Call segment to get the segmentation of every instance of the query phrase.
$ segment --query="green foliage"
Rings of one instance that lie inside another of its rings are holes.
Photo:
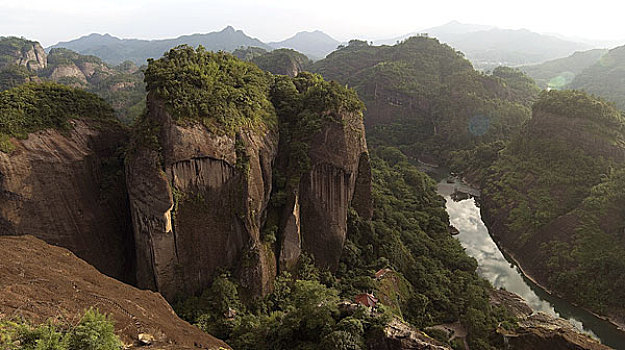
[[[95,309],[88,309],[77,325],[47,323],[36,326],[31,325],[23,321],[17,321],[0,320],[0,348],[10,350],[119,350],[123,348],[121,342],[115,334],[113,321]]]
[[[12,89],[0,92],[0,142],[5,146],[0,150],[6,152],[11,150],[7,140],[8,137],[26,138],[29,133],[48,128],[67,130],[71,127],[70,119],[88,118],[101,121],[112,122],[114,118],[113,110],[101,98],[81,90],[75,89],[52,83],[46,83],[40,84],[30,83]]]
[[[232,54],[234,56],[241,60],[247,61],[251,61],[255,58],[259,56],[261,56],[267,53],[268,51],[262,48],[258,47],[240,47],[233,51]]]
[[[379,147],[372,153],[373,178],[374,218],[370,221],[364,221],[351,211],[348,226],[348,239],[337,275],[341,282],[337,287],[346,294],[362,291],[358,286],[361,278],[380,268],[390,267],[394,272],[377,283],[377,295],[393,297],[399,307],[399,315],[419,328],[461,320],[467,327],[476,327],[469,337],[470,344],[488,344],[490,335],[501,317],[489,306],[488,283],[477,276],[475,260],[467,256],[458,241],[448,233],[448,218],[441,198],[437,195],[434,181],[426,175],[416,170],[396,148]],[[473,310],[482,310],[478,314]]]
[[[625,46],[621,46],[611,50],[602,56],[591,65],[576,76],[570,84],[568,88],[579,89],[601,96],[612,102],[616,103],[619,109],[625,109],[625,87],[623,83],[625,76]]]
[[[271,76],[257,68],[255,65],[241,61],[229,54],[221,52],[217,53],[207,52],[202,46],[196,50],[188,46],[179,46],[166,53],[163,58],[148,61],[148,67],[144,73],[148,91],[163,100],[176,122],[195,121],[213,129],[218,125],[220,131],[233,132],[242,127],[258,128],[275,126],[275,112],[267,97],[272,81]]]
[[[256,64],[260,68],[274,74],[289,75],[306,70],[313,63],[308,57],[303,54],[291,49],[278,49],[261,55],[254,56],[250,61]]]
[[[28,82],[33,75],[28,69],[22,66],[14,65],[9,65],[0,70],[0,91],[12,88]]]
[[[623,164],[619,152],[625,139],[623,117],[613,106],[602,100],[578,91],[551,91],[542,93],[534,106],[534,118],[523,134],[509,143],[489,169],[482,188],[482,193],[488,204],[486,209],[490,216],[501,219],[505,227],[501,235],[506,237],[510,249],[522,251],[534,246],[533,262],[524,262],[531,267],[544,263],[547,268],[540,268],[549,288],[574,302],[601,313],[625,310],[622,288],[624,281],[621,276],[625,271],[625,242],[621,236],[625,222],[623,182]]]
[[[530,116],[529,106],[539,90],[531,80],[518,71],[504,67],[496,69],[493,75],[486,75],[474,70],[469,61],[452,48],[428,37],[413,37],[394,46],[371,46],[361,42],[355,42],[334,52],[312,66],[311,70],[320,73],[327,79],[333,79],[353,87],[369,108],[365,116],[368,128],[368,144],[375,146],[382,145],[398,147],[410,157],[418,158],[425,154],[446,160],[450,151],[473,149],[476,145],[507,139],[520,131],[522,125]]]
[[[95,56],[91,55],[82,55],[75,52],[71,50],[64,48],[52,48],[48,55],[48,69],[52,69],[58,66],[63,65],[68,65],[75,64],[79,66],[88,63],[93,63],[97,65],[104,65],[101,59]]]
[[[625,120],[618,110],[611,104],[601,99],[581,91],[571,90],[553,90],[542,92],[539,99],[533,106],[533,110],[551,113],[572,118],[578,118],[594,120],[603,122],[623,124]]]
[[[98,310],[89,309],[84,315],[78,325],[70,331],[67,343],[68,345],[68,350],[116,350],[121,348],[121,342],[114,333],[114,325],[111,319],[104,314],[99,313]]]
[[[603,49],[594,49],[586,51],[576,52],[570,56],[545,62],[540,64],[521,67],[520,69],[533,78],[540,87],[544,89],[562,89],[567,87],[573,80],[577,74],[579,74],[587,68],[598,62],[607,51]]]
[[[364,349],[364,333],[371,327],[388,322],[388,316],[383,311],[378,315],[371,315],[360,310],[351,316],[342,315],[338,308],[338,291],[325,285],[314,279],[295,279],[286,272],[276,279],[273,292],[264,298],[248,303],[247,307],[241,304],[230,280],[223,276],[217,279],[209,290],[205,291],[201,297],[191,298],[177,305],[176,310],[181,316],[223,339],[234,348],[249,349]],[[235,308],[237,312],[235,317],[230,317],[221,312],[225,305],[219,300],[227,300],[228,307]]]

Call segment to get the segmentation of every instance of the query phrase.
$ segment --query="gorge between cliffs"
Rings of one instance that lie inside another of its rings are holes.
[[[20,346],[40,342],[41,334],[53,334],[55,339],[78,337],[70,321],[103,316],[113,349],[146,347],[169,349],[335,349],[339,350],[464,349],[622,349],[623,334],[595,316],[573,306],[573,301],[604,316],[619,312],[619,259],[594,259],[596,244],[620,236],[623,194],[613,190],[625,182],[625,118],[610,105],[579,92],[541,92],[523,72],[501,66],[488,74],[476,71],[460,53],[434,39],[419,35],[391,46],[375,46],[357,39],[314,63],[287,49],[254,57],[254,50],[241,50],[238,56],[184,45],[171,49],[139,71],[127,64],[111,68],[98,59],[59,49],[47,55],[36,43],[10,39],[17,64],[30,73],[26,80],[0,92],[0,253],[12,258],[0,260],[0,337]],[[518,254],[531,275],[555,292],[600,270],[614,278],[584,284],[564,302],[523,279],[494,244],[484,222],[498,242]],[[461,184],[437,183],[417,166],[438,161],[480,184],[483,201],[449,201]],[[103,89],[102,77],[111,78],[114,90],[135,89],[138,75],[144,78],[145,91],[133,91],[125,102],[115,100],[120,96],[100,93],[117,103],[117,110],[105,99],[84,90],[65,74]],[[119,111],[130,103],[143,109]],[[620,257],[619,244],[607,256]],[[456,240],[452,224],[461,232]]]
[[[478,273],[492,283],[495,288],[501,288],[521,296],[534,312],[542,312],[551,316],[565,318],[581,331],[585,332],[598,339],[604,344],[616,349],[625,349],[625,332],[618,326],[584,309],[574,305],[546,290],[532,280],[531,276],[527,276],[514,260],[502,251],[489,232],[480,215],[479,198],[480,194],[478,190],[464,183],[459,179],[453,179],[452,183],[444,179],[438,183],[438,193],[445,198],[447,210],[450,216],[450,223],[459,230],[457,237],[469,255],[475,258],[478,262]]]

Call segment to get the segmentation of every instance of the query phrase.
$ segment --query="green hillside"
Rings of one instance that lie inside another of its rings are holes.
[[[561,89],[565,88],[572,82],[576,75],[580,74],[583,70],[598,62],[603,55],[609,51],[602,49],[591,50],[576,52],[570,56],[545,62],[540,64],[520,67],[520,69],[536,81],[537,85],[544,89],[548,88],[553,89]]]
[[[531,80],[519,72],[508,68],[497,68],[492,75],[486,75],[473,69],[471,63],[451,47],[441,44],[435,39],[424,37],[412,37],[394,46],[372,46],[363,41],[351,41],[349,45],[334,52],[325,59],[315,63],[311,69],[329,79],[336,80],[354,88],[367,106],[365,117],[370,145],[396,145],[410,157],[423,158],[448,159],[450,150],[473,149],[476,145],[506,139],[518,132],[530,114],[529,107],[539,90]]]
[[[533,116],[523,133],[515,139],[502,151],[483,182],[483,215],[496,238],[520,261],[526,271],[553,290],[570,300],[604,314],[614,315],[625,309],[623,290],[625,267],[625,240],[622,234],[625,220],[621,204],[625,195],[621,183],[625,166],[625,117],[610,104],[580,91],[553,91],[543,93],[533,107]]]
[[[625,45],[611,50],[600,58],[600,60],[577,75],[570,85],[570,88],[577,89],[581,89],[604,98],[615,103],[621,109],[625,109]]]

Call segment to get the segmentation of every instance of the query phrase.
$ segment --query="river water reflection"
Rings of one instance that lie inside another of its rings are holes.
[[[493,240],[481,219],[480,210],[473,196],[479,196],[479,192],[461,183],[448,183],[444,180],[438,184],[438,192],[446,199],[446,208],[449,215],[451,224],[461,232],[455,236],[461,243],[467,253],[478,261],[478,273],[490,282],[496,288],[503,288],[521,296],[534,311],[541,311],[551,315],[566,318],[578,328],[588,334],[600,339],[603,343],[616,349],[625,349],[625,332],[621,332],[612,324],[596,317],[590,313],[549,294],[526,278],[517,266],[506,259]],[[471,194],[467,196],[461,196],[462,200],[453,194],[458,192]]]

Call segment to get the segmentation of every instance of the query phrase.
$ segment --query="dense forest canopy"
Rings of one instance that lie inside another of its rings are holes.
[[[311,69],[331,79],[347,84],[356,90],[367,106],[366,119],[370,144],[395,145],[411,157],[433,156],[443,160],[448,159],[450,151],[472,148],[479,144],[506,139],[519,131],[523,123],[529,119],[530,113],[529,107],[536,97],[539,90],[531,80],[518,71],[508,68],[496,68],[492,75],[486,75],[474,70],[470,62],[454,49],[433,39],[423,36],[410,38],[394,46],[373,46],[361,41],[352,41],[346,46],[332,53],[325,59],[314,64]]]
[[[0,149],[5,152],[10,151],[13,147],[9,140],[9,137],[26,138],[29,133],[49,128],[65,130],[70,128],[70,119],[76,119],[85,118],[111,122],[115,120],[113,109],[103,100],[97,96],[79,89],[72,88],[53,83],[31,83],[0,92]]]
[[[548,281],[548,287],[571,300],[599,312],[615,314],[625,309],[622,296],[623,280],[620,276],[625,272],[625,242],[622,235],[622,226],[625,218],[619,205],[623,191],[616,186],[622,179],[622,171],[625,167],[625,121],[619,111],[605,101],[578,91],[551,91],[542,93],[533,108],[533,118],[523,133],[511,141],[488,170],[482,192],[488,203],[487,210],[490,216],[503,221],[505,227],[498,234],[506,240],[508,248],[529,260],[522,260],[530,270]]]

